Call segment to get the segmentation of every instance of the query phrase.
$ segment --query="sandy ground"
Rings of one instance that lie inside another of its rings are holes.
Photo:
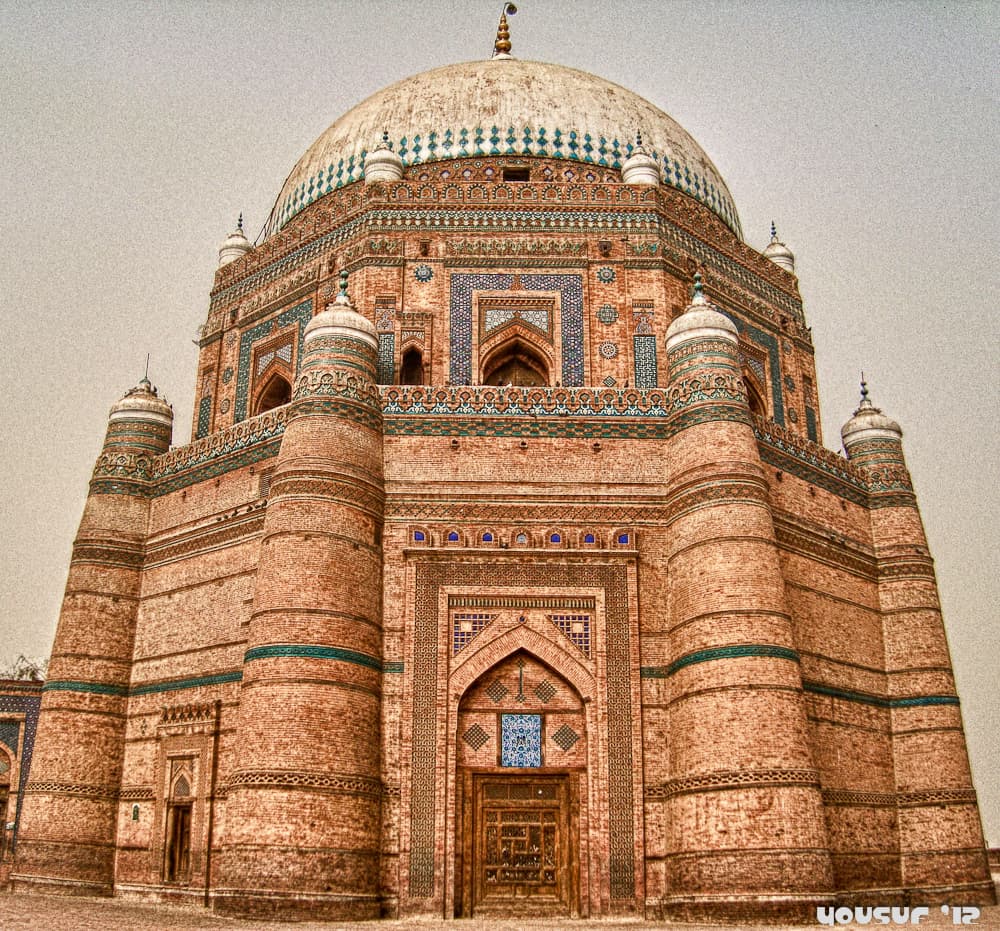
[[[363,929],[367,931],[523,931],[569,929],[576,931],[639,931],[669,927],[684,931],[733,931],[733,926],[694,924],[669,924],[629,920],[562,921],[556,920],[451,921],[420,919],[371,923],[332,923],[310,922],[287,924],[223,918],[197,908],[138,904],[116,899],[90,898],[70,898],[22,894],[0,893],[0,929],[7,931],[26,929],[49,931],[170,931],[177,929],[220,929],[271,931],[290,928],[299,931],[336,931],[340,929]],[[991,931],[1000,931],[1000,907],[982,909],[978,919],[966,926]],[[919,922],[919,928],[940,929],[963,927],[954,923],[952,914],[942,915],[939,908],[934,908],[929,916]],[[767,926],[772,931],[801,931],[802,927],[817,928],[830,927],[818,924],[810,926]],[[871,928],[917,927],[913,925],[873,924]],[[859,929],[866,926],[852,923],[833,927]]]

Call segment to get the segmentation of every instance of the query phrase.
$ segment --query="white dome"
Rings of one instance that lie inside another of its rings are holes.
[[[631,153],[637,130],[642,132],[644,148],[657,162],[664,182],[692,196],[717,214],[738,235],[742,235],[736,208],[721,175],[695,140],[669,115],[631,91],[589,73],[557,65],[503,58],[445,66],[410,77],[374,94],[333,123],[304,154],[288,176],[273,206],[266,230],[269,236],[281,228],[290,218],[323,195],[363,177],[365,158],[387,131],[395,152],[406,166],[455,158],[497,155],[535,155],[620,168]]]

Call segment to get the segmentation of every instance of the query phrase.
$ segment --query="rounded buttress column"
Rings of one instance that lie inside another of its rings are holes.
[[[344,289],[337,302],[312,320],[306,330],[304,356],[271,486],[244,669],[234,771],[229,783],[221,882],[215,909],[234,914],[350,920],[380,916],[380,723],[382,648],[381,611],[381,541],[383,502],[381,405],[375,384],[377,344],[374,328],[350,306]]]
[[[43,695],[30,775],[26,788],[12,880],[15,889],[82,895],[111,895],[113,891],[117,804],[123,760],[125,722],[145,540],[147,534],[152,458],[168,450],[172,431],[172,411],[145,378],[111,409],[105,442],[90,484],[90,490],[73,549],[67,583]]]
[[[815,919],[816,905],[832,903],[832,877],[818,776],[810,751],[798,656],[795,650],[765,482],[739,367],[736,325],[704,300],[698,280],[693,304],[669,328],[667,338],[673,433],[665,454],[671,516],[667,546],[670,592],[670,763],[667,871],[664,904],[668,916],[689,920],[785,918]]]
[[[902,429],[870,402],[866,385],[862,383],[862,403],[841,431],[850,462],[867,471],[872,534],[879,573],[878,591],[882,614],[898,807],[901,886],[926,890],[921,902],[956,904],[993,904],[997,901],[988,863],[933,565],[902,448]]]

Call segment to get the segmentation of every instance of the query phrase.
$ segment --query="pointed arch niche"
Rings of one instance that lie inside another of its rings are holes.
[[[458,702],[456,721],[455,915],[467,917],[506,913],[515,910],[525,915],[546,913],[576,917],[581,914],[581,870],[585,869],[589,819],[587,703],[573,684],[528,648],[517,648],[477,677]]]

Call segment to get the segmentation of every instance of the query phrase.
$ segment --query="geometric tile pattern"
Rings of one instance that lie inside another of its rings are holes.
[[[395,334],[391,332],[378,334],[378,342],[377,383],[381,385],[392,385],[394,380],[394,360]]]
[[[489,734],[477,723],[468,729],[463,735],[463,740],[475,750],[481,749],[490,739]]]
[[[596,313],[597,319],[602,323],[606,325],[613,324],[618,318],[618,312],[611,304],[605,304],[600,307]]]
[[[635,335],[634,340],[634,386],[639,387],[657,387],[657,360],[656,337],[652,335]]]
[[[24,715],[24,730],[20,764],[20,778],[22,786],[27,784],[30,768],[41,700],[37,694],[27,694],[23,696],[15,695],[0,696],[0,715],[11,713]],[[15,826],[14,831],[15,845],[8,853],[12,856],[16,850],[17,827],[19,822],[24,795],[23,791],[19,796],[13,819]],[[5,825],[0,823],[0,829],[4,829]]]
[[[530,767],[538,767],[542,766],[541,743],[541,716],[536,714],[501,714],[501,766],[521,768]]]
[[[466,612],[453,614],[453,655],[458,653],[470,642],[494,619],[496,615],[481,613],[470,613]]]
[[[539,683],[534,692],[540,701],[547,703],[556,693],[556,689],[547,679]]]
[[[579,131],[578,127],[488,127],[426,127],[424,134],[391,139],[392,143],[404,166],[445,159],[505,155],[536,155],[604,166],[619,169],[632,152],[633,146],[602,135]],[[312,176],[304,180],[286,196],[268,220],[267,236],[279,229],[293,216],[322,196],[363,178],[367,150],[363,149],[334,164],[320,166]],[[709,178],[700,175],[698,167],[682,162],[674,156],[653,151],[649,154],[657,163],[665,183],[692,196],[715,212],[737,235],[742,233],[734,206]]]
[[[551,739],[564,751],[570,750],[575,743],[580,739],[580,735],[575,732],[569,725],[563,724],[556,732],[551,735]]]
[[[450,380],[453,385],[468,385],[472,379],[472,315],[473,291],[507,291],[513,287],[513,276],[508,274],[456,274],[451,275],[450,302]],[[521,274],[520,289],[526,291],[555,291],[561,294],[562,354],[562,384],[569,386],[583,385],[584,362],[583,345],[583,294],[582,277],[578,275]]]
[[[486,688],[486,693],[494,703],[499,703],[509,694],[509,690],[500,679],[496,679]]]
[[[590,627],[591,619],[589,614],[555,614],[548,617],[570,641],[586,656],[590,657]]]
[[[0,742],[6,745],[15,756],[18,748],[18,742],[21,726],[19,721],[0,721]]]
[[[202,398],[199,403],[196,436],[197,440],[203,438],[209,434],[212,408],[212,398],[210,395]]]

